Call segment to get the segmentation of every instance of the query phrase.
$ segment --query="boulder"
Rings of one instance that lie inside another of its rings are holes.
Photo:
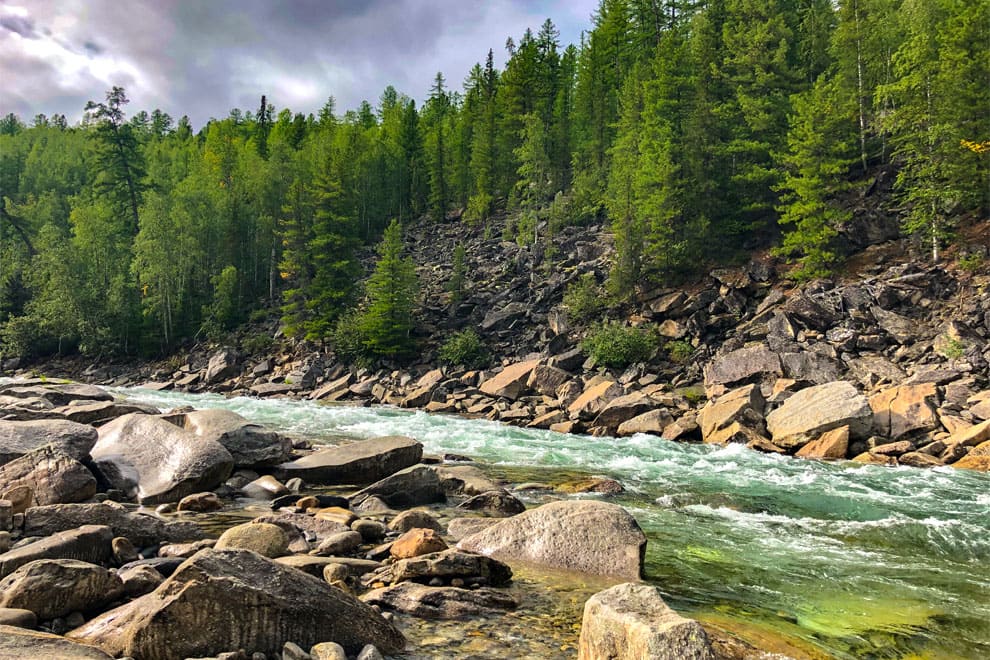
[[[66,382],[60,383],[45,382],[41,380],[36,380],[19,383],[15,382],[1,388],[0,391],[3,395],[18,398],[37,398],[45,400],[54,407],[65,406],[74,401],[110,401],[114,399],[110,393],[96,386],[86,384]]]
[[[885,332],[901,344],[911,344],[921,338],[924,330],[923,325],[914,320],[893,312],[885,310],[878,306],[874,306],[869,309],[876,321]]]
[[[198,437],[158,417],[138,414],[133,414],[118,418],[100,428],[98,440],[91,453],[98,468],[106,480],[114,487],[136,497],[141,504],[154,504],[177,501],[189,494],[212,490],[221,484],[231,473],[234,461],[230,453],[218,442]]]
[[[636,392],[614,398],[605,405],[592,422],[592,426],[606,428],[612,435],[616,432],[619,426],[623,423],[656,407],[657,402],[642,392]]]
[[[366,586],[377,583],[394,584],[406,581],[424,582],[436,578],[446,582],[458,578],[468,584],[486,584],[492,586],[501,586],[506,584],[512,579],[512,569],[501,561],[483,555],[465,552],[454,549],[448,549],[441,552],[404,559],[382,566],[364,575],[362,581]]]
[[[247,484],[240,489],[245,496],[252,498],[269,500],[289,494],[290,492],[286,486],[271,475],[264,475]]]
[[[92,646],[71,641],[59,635],[28,630],[14,626],[0,625],[0,658],[20,659],[27,660],[32,658],[58,660],[109,660],[113,657]]]
[[[92,427],[65,420],[53,419],[28,421],[0,421],[0,466],[8,463],[30,452],[43,447],[57,448],[67,455],[79,461],[87,459],[90,451],[97,440],[97,431]]]
[[[362,601],[385,609],[394,610],[422,618],[435,619],[457,619],[513,609],[518,606],[518,602],[510,595],[502,591],[485,587],[473,589],[428,586],[412,582],[404,582],[396,585],[372,590],[361,597]]]
[[[849,429],[847,425],[826,432],[816,439],[803,446],[795,455],[802,458],[817,459],[844,459],[848,450],[849,438]]]
[[[779,356],[761,344],[743,348],[718,356],[707,365],[704,371],[705,385],[707,389],[719,385],[729,385],[750,379],[757,376],[782,376],[783,372]]]
[[[914,385],[904,385],[888,389],[869,398],[869,403],[873,413],[873,432],[883,437],[896,440],[916,431],[930,431],[939,427],[940,422],[937,414],[938,392],[934,382]]]
[[[505,367],[501,372],[483,382],[479,389],[484,393],[493,397],[501,397],[515,400],[525,391],[527,383],[533,371],[540,363],[540,359],[515,363]]]
[[[52,412],[60,415],[67,420],[77,423],[98,426],[118,417],[131,413],[154,414],[159,414],[160,410],[152,406],[141,404],[112,401],[96,401],[83,403],[75,402],[66,406],[55,408]]]
[[[330,535],[349,530],[347,526],[340,523],[304,514],[292,513],[278,513],[255,518],[252,523],[268,523],[280,526],[290,537],[298,535],[304,531],[313,537],[318,541],[322,541]]]
[[[341,645],[331,642],[325,642],[313,646],[309,652],[313,660],[347,660],[346,652]]]
[[[238,375],[238,357],[237,352],[230,348],[223,348],[210,357],[205,375],[205,382],[208,384],[214,384],[232,377]]]
[[[767,427],[775,444],[783,448],[795,447],[830,430],[848,425],[851,438],[863,438],[867,436],[872,425],[873,413],[868,401],[852,384],[846,381],[837,381],[830,383],[806,388],[795,393],[767,416]]]
[[[500,485],[489,478],[477,467],[473,465],[455,465],[441,464],[434,467],[441,481],[441,487],[446,495],[454,494],[471,496],[499,489]]]
[[[502,517],[515,515],[525,511],[525,505],[518,498],[504,490],[500,489],[475,495],[457,506],[458,509],[484,512],[490,515]]]
[[[603,380],[585,388],[579,396],[568,406],[567,411],[571,417],[586,420],[594,419],[611,401],[623,395],[624,389],[617,383],[610,380]]]
[[[30,536],[47,536],[86,525],[103,525],[111,528],[113,536],[125,537],[137,546],[148,546],[163,542],[171,543],[202,539],[203,535],[201,528],[193,522],[181,521],[168,521],[149,513],[130,511],[122,505],[108,501],[101,503],[60,504],[34,507],[26,512],[24,524],[24,534]]]
[[[429,554],[446,550],[448,546],[441,536],[433,529],[414,528],[406,532],[393,542],[390,549],[390,555],[397,559],[406,559]]]
[[[22,628],[33,629],[37,627],[37,616],[30,610],[15,608],[6,608],[0,607],[0,627],[11,626]],[[1,650],[3,645],[0,645]]]
[[[397,532],[401,534],[415,528],[430,529],[442,533],[444,528],[436,517],[428,511],[414,509],[402,512],[389,522],[388,527],[389,531]]]
[[[43,559],[75,559],[89,563],[100,564],[108,563],[112,555],[111,542],[114,534],[109,527],[98,525],[86,525],[75,529],[57,533],[42,539],[26,544],[0,555],[0,578],[5,577],[20,567],[33,561]]]
[[[570,373],[558,367],[546,365],[539,365],[533,369],[526,384],[528,388],[544,396],[555,398],[558,388],[573,377]]]
[[[53,447],[43,447],[26,454],[0,467],[0,493],[21,486],[30,487],[32,494],[32,505],[40,505],[81,502],[93,496],[97,489],[97,480],[86,466],[61,450]]]
[[[618,437],[625,437],[641,433],[655,435],[662,435],[663,429],[670,425],[674,420],[669,411],[665,408],[656,408],[625,421],[620,424],[617,430]]]
[[[307,648],[321,642],[336,641],[350,653],[357,653],[365,644],[374,643],[386,653],[394,654],[404,647],[404,638],[398,630],[368,606],[348,594],[296,569],[281,565],[247,550],[223,550],[207,549],[186,560],[175,573],[153,592],[99,616],[68,634],[71,639],[96,645],[116,657],[128,656],[149,660],[180,660],[184,658],[211,656],[232,649],[246,649],[275,656],[288,640]]]
[[[350,499],[352,506],[358,506],[371,497],[378,497],[391,507],[402,508],[444,501],[445,495],[438,474],[432,467],[424,465],[416,465],[400,471],[373,484],[354,494]]]
[[[649,658],[653,660],[715,660],[715,655],[704,629],[698,622],[682,617],[667,606],[656,587],[642,584],[623,583],[595,594],[585,604],[579,643],[578,660],[597,660],[603,658]]]
[[[216,511],[223,508],[223,503],[215,493],[211,492],[202,492],[184,496],[178,503],[176,510],[182,512],[182,511],[201,512],[199,513]]]
[[[235,526],[225,531],[219,538],[214,546],[216,550],[231,549],[250,550],[268,558],[275,558],[288,554],[289,538],[285,531],[277,525],[266,523],[256,523],[252,522]]]
[[[345,555],[354,551],[360,546],[363,541],[362,535],[358,532],[354,531],[344,531],[329,536],[321,542],[319,546],[310,553],[319,556],[332,556]]]
[[[423,445],[414,439],[402,436],[387,436],[352,443],[318,451],[295,461],[281,464],[276,470],[276,476],[283,480],[298,477],[309,483],[363,485],[372,483],[401,470],[417,464],[422,457]]]
[[[712,444],[726,444],[733,434],[726,431],[736,423],[745,427],[762,428],[765,400],[758,385],[751,384],[729,391],[716,399],[707,403],[698,414],[697,419],[704,442]]]
[[[218,409],[208,409],[189,412],[170,420],[199,437],[219,443],[230,453],[234,460],[235,467],[256,468],[264,468],[281,464],[289,458],[292,450],[291,440],[263,426],[249,421],[233,411]]]
[[[647,539],[635,519],[622,507],[609,503],[590,500],[552,502],[511,517],[463,539],[458,544],[457,548],[508,560],[520,560],[574,571],[636,579],[641,577]]]
[[[447,536],[455,540],[459,540],[476,532],[491,526],[497,523],[499,519],[484,517],[460,517],[449,520],[447,527]]]
[[[20,608],[30,610],[43,622],[75,612],[86,614],[98,610],[123,595],[123,583],[114,571],[89,563],[71,559],[41,559],[23,565],[0,581],[0,607]]]
[[[279,564],[297,569],[315,577],[322,579],[327,567],[333,565],[345,566],[351,575],[362,575],[381,568],[382,564],[372,560],[346,557],[327,557],[312,555],[290,555],[278,558],[274,561]]]

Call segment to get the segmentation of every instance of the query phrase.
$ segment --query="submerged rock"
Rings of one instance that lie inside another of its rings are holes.
[[[604,502],[585,500],[552,502],[501,521],[460,541],[457,548],[512,561],[516,559],[574,571],[639,579],[641,575],[647,540],[635,519],[622,507]]]
[[[596,660],[604,658],[648,658],[652,660],[714,660],[715,656],[704,629],[698,622],[682,617],[667,606],[656,587],[642,584],[624,583],[595,594],[585,604],[579,647],[578,660]]]
[[[207,549],[185,561],[175,573],[153,592],[104,614],[67,634],[71,639],[96,645],[116,657],[129,656],[149,660],[180,660],[184,658],[213,656],[233,648],[273,655],[279,654],[288,640],[307,648],[317,643],[331,641],[339,643],[350,653],[358,653],[365,644],[374,643],[386,653],[397,653],[405,644],[402,634],[367,605],[318,579],[245,550],[213,550]]]
[[[392,586],[373,590],[362,596],[364,602],[423,618],[438,619],[455,619],[490,613],[496,611],[513,609],[518,606],[517,601],[507,593],[489,588],[468,589],[453,587],[434,587],[411,582],[405,582]]]

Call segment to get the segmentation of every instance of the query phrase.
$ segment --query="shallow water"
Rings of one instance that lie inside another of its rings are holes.
[[[990,646],[990,475],[949,468],[926,470],[805,461],[753,452],[737,444],[723,448],[675,443],[646,435],[623,439],[586,437],[511,427],[491,422],[377,407],[327,406],[307,401],[267,400],[120,389],[117,393],[165,408],[183,405],[228,408],[287,433],[329,443],[395,433],[421,440],[428,453],[463,453],[485,464],[490,474],[513,483],[536,481],[558,483],[574,473],[610,476],[622,481],[628,491],[614,500],[632,512],[648,536],[647,579],[660,587],[669,603],[682,612],[755,641],[783,640],[839,658],[989,658]],[[573,657],[574,624],[579,623],[580,604],[592,588],[558,582],[559,594],[509,616],[521,624],[484,619],[463,639],[464,624],[406,628],[417,646],[447,649],[455,657],[503,657],[517,630],[530,641],[518,640],[532,657]],[[528,573],[519,579],[526,600],[540,591],[532,585],[554,582]],[[456,647],[444,646],[445,629],[459,640]],[[404,627],[416,627],[412,619],[399,619]]]

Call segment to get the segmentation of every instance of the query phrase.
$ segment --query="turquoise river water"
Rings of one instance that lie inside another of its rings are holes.
[[[553,483],[575,475],[602,475],[618,479],[628,491],[615,499],[636,517],[649,539],[645,577],[660,588],[671,606],[710,625],[736,633],[764,648],[777,646],[802,657],[975,659],[990,657],[990,475],[949,468],[929,470],[808,461],[762,454],[734,444],[724,448],[676,443],[645,435],[622,439],[597,438],[517,428],[486,421],[376,407],[328,406],[306,401],[256,399],[119,389],[116,393],[164,408],[183,406],[227,408],[286,433],[332,444],[347,439],[399,434],[417,438],[430,454],[455,453],[473,457],[493,476],[514,483],[533,480]],[[579,620],[583,591],[568,609]],[[565,639],[559,656],[570,657],[574,647]]]

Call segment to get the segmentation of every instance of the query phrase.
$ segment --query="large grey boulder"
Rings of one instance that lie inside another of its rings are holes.
[[[184,658],[212,656],[235,648],[277,656],[289,640],[307,649],[316,643],[331,641],[341,644],[349,653],[358,653],[365,644],[373,643],[383,652],[391,655],[402,649],[405,640],[400,632],[367,605],[339,589],[295,569],[274,562],[248,550],[223,550],[205,549],[184,562],[167,580],[151,593],[103,614],[67,634],[70,639],[95,645],[116,657],[128,656],[149,660],[180,660]]]
[[[137,546],[148,546],[163,542],[173,543],[203,539],[204,535],[200,527],[191,521],[168,521],[149,513],[132,512],[120,504],[108,501],[100,503],[59,504],[33,507],[25,513],[24,534],[28,536],[46,536],[90,524],[104,525],[112,528],[114,537],[126,537]]]
[[[466,552],[451,548],[442,551],[399,560],[383,566],[365,575],[362,581],[367,586],[377,583],[396,584],[407,581],[425,582],[435,578],[447,581],[457,578],[469,583],[485,584],[491,586],[501,586],[506,584],[512,579],[512,570],[508,565],[496,559],[484,555]]]
[[[42,559],[25,564],[0,581],[0,607],[18,608],[32,611],[43,622],[75,612],[90,613],[111,603],[123,594],[123,583],[114,571],[89,563],[71,559]]]
[[[53,406],[64,406],[73,401],[113,401],[113,395],[96,386],[86,384],[66,382],[62,383],[54,383],[41,380],[21,382],[14,382],[0,387],[0,394],[10,397],[23,398],[38,398],[46,400]]]
[[[137,414],[119,417],[99,429],[99,438],[91,453],[98,468],[108,483],[136,498],[143,504],[155,504],[180,500],[183,496],[216,488],[229,476],[233,468],[233,457],[223,446],[212,440],[199,438],[159,417]]]
[[[766,416],[767,426],[775,445],[786,448],[797,447],[833,429],[848,425],[851,438],[864,438],[869,434],[873,421],[873,412],[866,397],[858,392],[853,384],[846,381],[836,381],[803,389],[792,395],[777,409]]]
[[[72,530],[64,531],[19,547],[0,555],[0,578],[5,577],[23,565],[39,559],[74,559],[90,563],[101,564],[108,562],[112,554],[111,542],[113,537],[112,531],[109,527],[97,525],[88,525]]]
[[[159,414],[160,410],[152,406],[138,403],[129,403],[114,401],[92,401],[86,402],[74,401],[69,405],[56,408],[52,410],[52,414],[57,414],[71,421],[83,424],[101,425],[112,419],[131,413],[154,414]]]
[[[374,496],[386,502],[390,507],[401,508],[444,501],[445,496],[438,473],[432,467],[424,465],[416,465],[400,471],[366,487],[352,496],[350,500],[353,507],[359,506],[368,498]]]
[[[308,483],[364,485],[372,483],[419,462],[423,452],[422,444],[411,438],[400,436],[386,436],[321,450],[297,460],[280,465],[275,473],[282,481],[297,477]]]
[[[457,545],[458,549],[476,552],[508,561],[519,560],[575,571],[634,579],[641,577],[647,539],[635,519],[623,508],[614,504],[591,500],[551,502],[504,520],[461,540]]]
[[[592,426],[606,428],[612,435],[616,432],[619,426],[623,423],[657,407],[657,402],[642,392],[635,392],[627,395],[620,396],[608,402],[594,420]]]
[[[205,382],[208,384],[214,384],[237,375],[238,371],[238,356],[237,352],[230,348],[223,348],[215,353],[209,360],[205,375]]]
[[[32,505],[40,505],[81,502],[93,496],[97,489],[97,480],[87,467],[60,449],[49,447],[44,447],[28,453],[0,467],[0,493],[21,486],[30,487],[32,494]]]
[[[752,379],[753,377],[779,376],[783,373],[780,359],[778,355],[763,345],[756,345],[739,349],[716,357],[706,366],[704,373],[706,389],[719,385],[729,385]]]
[[[539,359],[515,363],[507,366],[502,371],[481,383],[479,389],[484,393],[493,397],[502,397],[514,400],[518,398],[526,389],[530,376],[540,363]]]
[[[28,421],[0,421],[0,466],[39,448],[48,446],[59,449],[76,460],[85,460],[98,438],[96,429],[86,425],[64,420],[51,419]]]
[[[585,604],[579,647],[578,660],[598,660],[604,658],[648,658],[652,660],[714,660],[715,656],[704,629],[698,622],[682,617],[667,606],[656,587],[642,584],[624,583],[595,594]]]
[[[236,467],[262,468],[274,466],[284,462],[289,458],[292,448],[291,441],[268,428],[250,421],[233,411],[217,409],[196,410],[169,419],[201,438],[217,442],[225,448],[232,456]]]
[[[0,625],[0,658],[20,659],[25,660],[33,659],[64,660],[111,660],[111,656],[96,648],[88,645],[74,642],[61,636],[12,626]]]
[[[411,582],[404,582],[393,586],[376,589],[362,595],[361,600],[367,603],[413,615],[421,618],[438,619],[456,619],[513,609],[518,605],[517,601],[510,595],[502,591],[485,587],[471,589],[429,586]]]

